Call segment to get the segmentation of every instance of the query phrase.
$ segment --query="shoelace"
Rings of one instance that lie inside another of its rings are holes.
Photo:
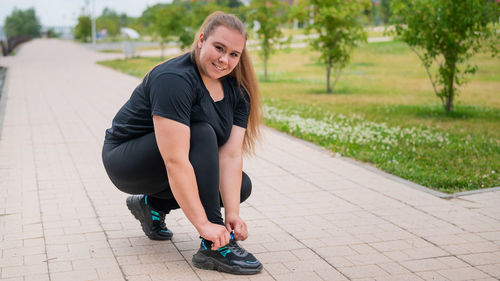
[[[231,251],[240,256],[243,256],[247,254],[247,251],[239,246],[236,241],[237,240],[231,239],[228,245],[227,246]]]
[[[159,220],[153,220],[153,231],[157,231],[166,230],[167,228],[166,224],[165,223],[165,213],[161,212],[155,212],[158,214]]]

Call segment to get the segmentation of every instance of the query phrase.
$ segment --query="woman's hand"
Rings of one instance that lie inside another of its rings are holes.
[[[234,236],[235,240],[241,241],[246,240],[248,236],[248,232],[246,223],[238,216],[240,215],[226,215],[226,218],[225,223],[227,231],[231,232],[232,231],[234,232]]]
[[[225,227],[221,225],[208,222],[206,223],[208,224],[201,226],[199,232],[200,236],[209,241],[213,242],[211,249],[213,250],[217,250],[219,248],[228,244],[230,240],[230,235],[226,228]]]

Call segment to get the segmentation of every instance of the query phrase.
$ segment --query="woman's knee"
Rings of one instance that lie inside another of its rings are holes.
[[[190,145],[189,158],[191,163],[195,169],[195,171],[201,169],[199,172],[207,170],[207,169],[213,173],[218,173],[218,149],[216,135],[214,130],[210,124],[206,123],[193,123],[190,127],[191,134],[190,139]]]
[[[198,144],[198,142],[212,144],[214,141],[216,145],[217,139],[216,134],[212,126],[209,124],[205,122],[199,122],[197,123],[193,123],[190,125],[191,139],[191,143],[194,144],[192,143]]]
[[[252,190],[252,183],[249,177],[246,173],[242,172],[242,180],[241,193],[240,202],[243,202],[250,197]]]

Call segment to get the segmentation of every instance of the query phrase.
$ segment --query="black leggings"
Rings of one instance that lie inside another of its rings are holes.
[[[173,195],[169,183],[165,165],[158,148],[154,132],[119,144],[104,143],[102,154],[104,166],[108,175],[115,186],[122,191],[131,194],[143,194],[148,195],[152,205],[165,211],[180,208]],[[200,198],[209,221],[213,223],[224,225],[220,209],[222,205],[219,190],[219,166],[217,138],[213,129],[208,123],[195,123],[190,125],[190,144],[189,159],[194,169]],[[250,196],[252,185],[249,177],[242,171],[242,181],[240,203]]]

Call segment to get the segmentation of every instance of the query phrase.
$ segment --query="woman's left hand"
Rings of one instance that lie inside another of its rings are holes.
[[[248,236],[248,232],[246,223],[238,216],[240,215],[226,215],[226,219],[225,222],[226,228],[229,232],[233,231],[235,240],[241,241],[246,240]]]

